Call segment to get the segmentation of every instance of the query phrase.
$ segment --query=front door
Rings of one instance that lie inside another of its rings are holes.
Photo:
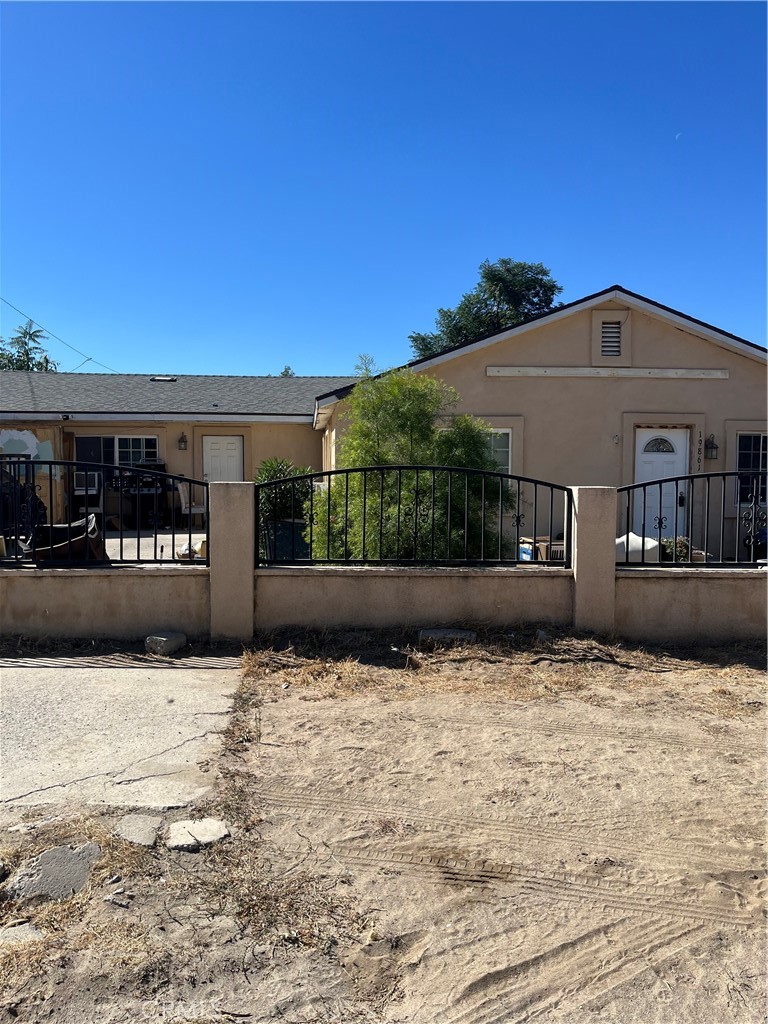
[[[243,481],[243,436],[227,436],[203,435],[203,469],[204,479],[211,482],[232,481]]]
[[[688,473],[690,440],[688,428],[636,428],[635,482],[639,483],[677,476],[682,477]],[[645,492],[636,492],[632,531],[643,536],[643,524],[645,536],[658,537],[661,526],[661,536],[670,537],[683,534],[686,512],[687,488],[685,481],[677,485],[671,483],[647,488]]]

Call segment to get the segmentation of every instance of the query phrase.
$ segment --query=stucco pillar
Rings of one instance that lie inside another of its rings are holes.
[[[246,640],[253,638],[254,622],[254,488],[252,483],[230,482],[217,482],[209,485],[210,585],[210,631],[212,640],[224,638]]]
[[[616,532],[617,492],[613,487],[574,487],[573,571],[574,575],[574,628],[611,634],[615,627],[616,555],[615,540]]]

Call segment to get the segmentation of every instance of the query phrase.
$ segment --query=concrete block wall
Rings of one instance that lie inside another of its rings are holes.
[[[255,569],[254,487],[249,483],[211,483],[209,495],[210,527],[210,568],[174,565],[78,569],[0,568],[0,629],[4,635],[22,634],[33,637],[136,637],[160,628],[176,628],[192,636],[252,640],[254,632],[286,626],[309,626],[314,628],[473,624],[503,627],[522,622],[539,622],[652,642],[718,642],[765,637],[768,600],[765,569],[647,568],[617,569],[615,562],[616,490],[598,487],[574,488],[573,569],[531,565],[479,568],[320,567]]]

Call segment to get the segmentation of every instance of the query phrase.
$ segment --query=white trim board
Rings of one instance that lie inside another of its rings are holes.
[[[561,377],[584,378],[621,378],[694,379],[728,379],[730,372],[726,369],[660,368],[618,367],[569,367],[547,366],[529,367],[507,366],[486,366],[486,377]]]

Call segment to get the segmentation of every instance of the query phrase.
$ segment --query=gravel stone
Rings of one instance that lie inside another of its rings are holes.
[[[210,845],[230,835],[228,828],[223,821],[211,817],[197,820],[186,820],[173,823],[169,827],[166,844],[170,850],[189,851],[193,852]]]

